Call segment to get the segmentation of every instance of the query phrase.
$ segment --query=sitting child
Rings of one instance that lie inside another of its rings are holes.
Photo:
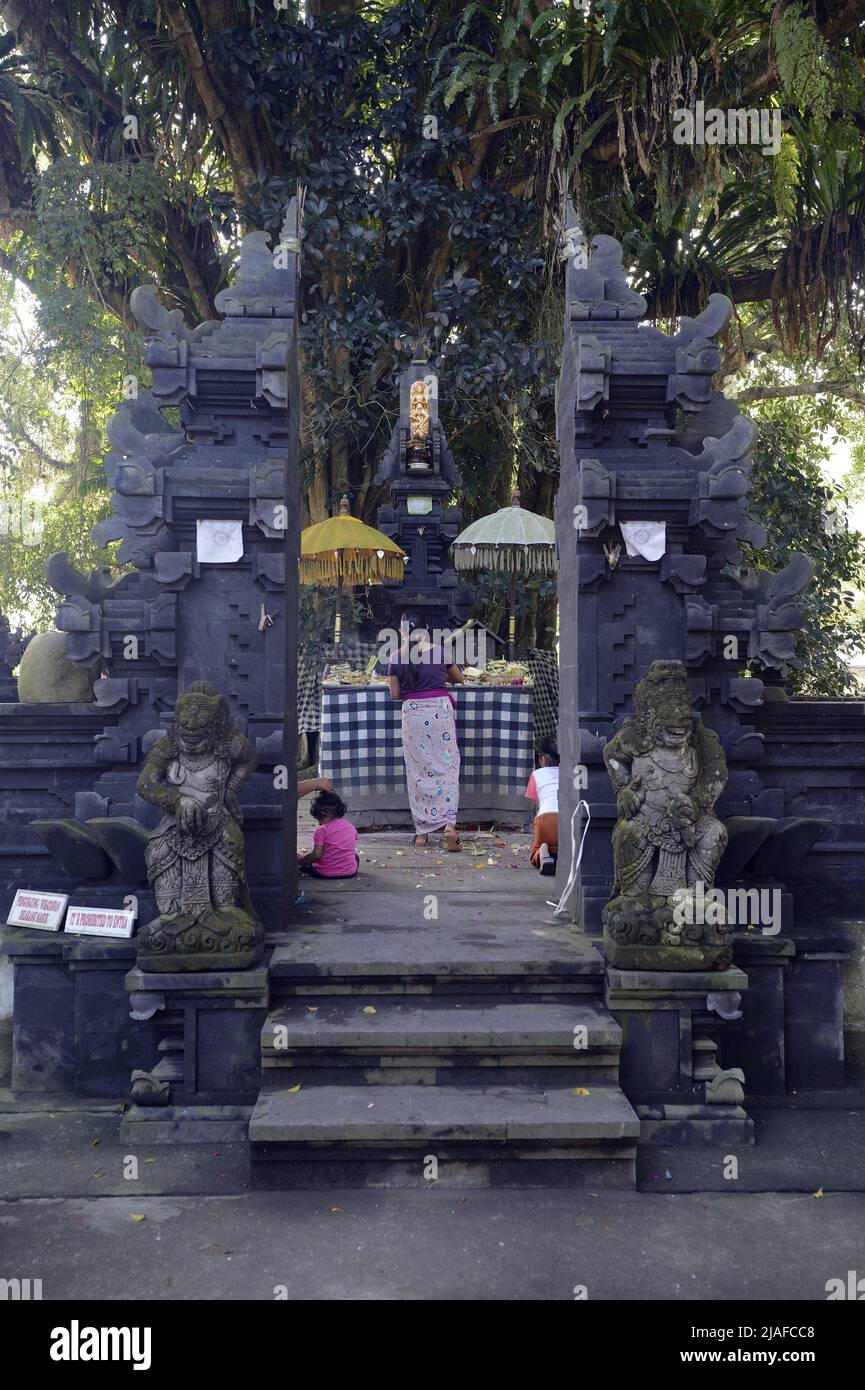
[[[558,849],[558,810],[559,754],[555,738],[547,737],[541,745],[540,766],[532,773],[524,795],[538,804],[534,822],[534,836],[531,852],[531,861],[544,876],[555,875]]]
[[[355,850],[358,833],[356,827],[345,818],[347,806],[333,790],[323,790],[318,793],[310,808],[312,815],[319,823],[313,837],[313,850],[298,856],[298,863],[300,871],[320,878],[350,878],[357,874],[359,867],[359,857]]]

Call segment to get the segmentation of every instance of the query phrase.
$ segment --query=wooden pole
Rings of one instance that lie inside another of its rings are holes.
[[[344,579],[342,571],[342,565],[340,560],[340,571],[337,584],[336,597],[336,607],[334,625],[334,652],[335,660],[339,660],[340,654],[342,614],[342,606]]]
[[[511,578],[509,602],[508,637],[508,657],[512,662],[515,658],[516,650],[515,640],[516,636],[516,597],[517,577],[516,560],[514,559]]]

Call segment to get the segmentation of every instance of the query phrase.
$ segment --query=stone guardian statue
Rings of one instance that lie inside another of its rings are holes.
[[[228,701],[209,682],[194,682],[177,697],[173,726],[152,748],[137,783],[138,793],[165,813],[151,834],[145,853],[149,881],[153,887],[160,916],[142,928],[138,942],[138,965],[141,970],[160,972],[230,970],[258,965],[264,952],[264,931],[250,903],[245,866],[244,842],[238,792],[257,764],[255,747],[231,725]]]
[[[677,660],[655,660],[634,691],[634,712],[604,748],[605,765],[617,794],[618,817],[613,836],[614,878],[611,897],[603,912],[605,950],[610,964],[626,969],[691,970],[724,969],[730,964],[732,934],[717,903],[703,904],[727,842],[727,830],[712,810],[727,782],[727,765],[719,738],[691,713],[686,667]]]

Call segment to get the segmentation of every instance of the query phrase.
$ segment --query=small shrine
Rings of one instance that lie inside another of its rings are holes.
[[[373,482],[389,487],[391,500],[378,508],[376,526],[407,552],[404,581],[386,583],[374,599],[374,611],[381,627],[397,627],[400,612],[409,609],[425,619],[431,628],[457,628],[469,617],[472,607],[472,592],[456,573],[448,549],[458,534],[463,522],[462,510],[448,502],[461,480],[439,418],[439,377],[428,361],[424,345],[419,344],[409,367],[400,376],[399,416]]]

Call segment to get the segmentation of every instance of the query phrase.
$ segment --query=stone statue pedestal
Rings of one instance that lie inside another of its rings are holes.
[[[641,1121],[641,1143],[742,1145],[753,1143],[753,1125],[744,1108],[744,1075],[740,1069],[723,1070],[719,1059],[721,1034],[726,1024],[741,1017],[741,994],[748,988],[748,977],[736,966],[723,971],[624,970],[608,966],[605,985],[605,1002],[622,1030],[620,1084]]]
[[[141,929],[138,940],[138,964],[141,971],[154,973],[171,972],[196,973],[215,970],[222,972],[247,969],[260,963],[265,947],[264,929],[256,919],[239,907],[225,907],[197,913],[181,912],[156,918]]]
[[[155,1041],[155,1063],[149,1070],[139,1069],[132,1071],[131,1107],[124,1117],[121,1131],[124,1142],[156,1143],[245,1140],[248,1118],[260,1088],[260,1034],[269,1003],[267,966],[257,968],[165,974],[134,968],[125,977],[132,1019],[150,1023]]]
[[[604,954],[610,966],[625,971],[660,972],[723,972],[732,964],[732,930],[723,925],[685,928],[676,925],[668,898],[645,894],[640,897],[620,896],[606,905],[603,914],[604,927],[603,942]],[[693,936],[700,934],[700,940],[688,940],[688,930]]]

